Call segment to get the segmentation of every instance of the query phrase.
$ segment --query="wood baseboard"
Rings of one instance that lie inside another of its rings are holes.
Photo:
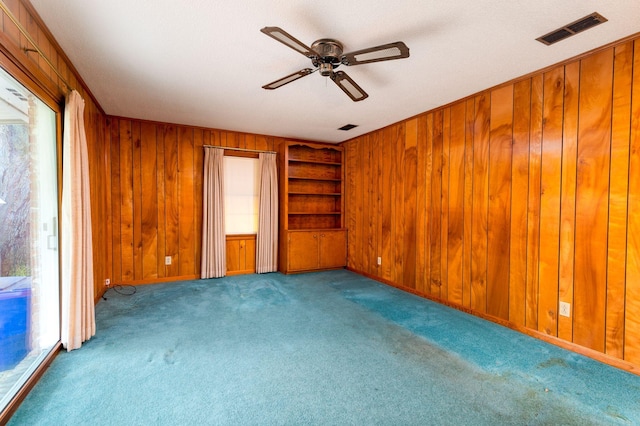
[[[400,285],[368,273],[347,267],[347,269],[353,272],[398,289],[464,312],[492,322],[529,336],[582,355],[603,363],[640,376],[640,366],[631,363],[611,356],[555,337],[530,328],[524,327],[503,319],[479,312],[408,287]]]
[[[155,278],[138,280],[134,280],[123,282],[116,282],[111,284],[112,287],[118,285],[149,285],[169,282],[191,280],[200,279],[200,275],[185,275],[181,276],[176,276],[159,278]]]

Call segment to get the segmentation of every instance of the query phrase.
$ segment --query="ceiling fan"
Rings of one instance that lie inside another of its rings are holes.
[[[265,27],[260,31],[311,59],[314,68],[305,68],[261,87],[270,90],[275,89],[319,70],[322,76],[329,77],[354,101],[364,100],[369,95],[343,71],[333,71],[341,65],[350,66],[409,57],[409,48],[401,41],[368,48],[343,54],[343,46],[338,40],[325,38],[314,41],[309,47],[278,27]]]

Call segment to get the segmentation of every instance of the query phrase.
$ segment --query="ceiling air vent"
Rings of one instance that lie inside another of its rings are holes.
[[[352,129],[358,126],[353,124],[348,124],[343,126],[338,129],[339,130],[347,131]]]
[[[550,45],[581,32],[607,21],[608,20],[596,12],[580,19],[536,39],[542,43],[548,45]]]

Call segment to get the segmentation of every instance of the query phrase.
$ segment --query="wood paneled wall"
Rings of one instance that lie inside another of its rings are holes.
[[[346,142],[346,213],[348,232],[348,267],[376,278],[522,329],[535,331],[640,366],[640,169],[640,39],[611,46],[574,60]],[[559,302],[571,303],[570,317],[559,316]]]
[[[151,283],[181,279],[192,279],[200,276],[202,211],[203,145],[264,150],[274,150],[281,139],[273,137],[113,117],[107,117],[107,127],[111,164],[111,223],[112,231],[110,240],[113,256],[112,279],[114,283]],[[171,265],[165,265],[166,256],[171,257]]]
[[[105,126],[105,115],[73,66],[28,1],[16,0],[4,0],[4,2],[50,62],[62,76],[68,85],[80,93],[85,102],[85,125],[88,147],[91,191],[94,267],[94,292],[97,301],[104,291],[104,280],[110,276],[111,268],[111,255],[107,242],[110,238],[110,230],[107,226],[109,214],[108,194],[109,182],[109,167],[108,148],[105,144],[104,132]],[[66,85],[47,62],[36,52],[24,50],[34,48],[4,12],[0,11],[0,50],[3,56],[2,63],[16,68],[8,71],[29,86],[48,104],[58,105],[58,111],[62,110]],[[15,74],[26,76],[28,83]]]

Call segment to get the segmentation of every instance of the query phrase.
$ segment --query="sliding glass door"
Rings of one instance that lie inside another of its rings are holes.
[[[55,346],[60,336],[59,291],[58,204],[56,142],[56,113],[0,68],[0,411],[5,408],[15,394]]]

